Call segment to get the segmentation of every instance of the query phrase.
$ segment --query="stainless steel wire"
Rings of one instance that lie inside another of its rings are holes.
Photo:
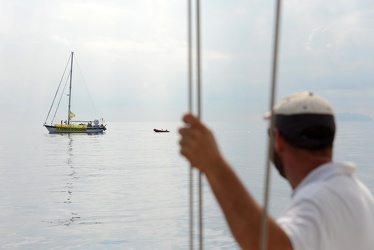
[[[274,139],[271,132],[268,142],[268,151],[266,163],[264,202],[263,212],[261,220],[261,236],[260,249],[263,250],[267,249],[268,206],[269,202],[270,178],[271,170],[270,172],[271,159],[273,152],[273,147]],[[281,4],[281,0],[276,0],[275,22],[273,46],[271,78],[270,103],[269,111],[273,109],[275,97],[276,89],[278,65],[278,56],[279,40],[280,26]],[[196,0],[196,52],[197,104],[197,115],[200,120],[201,118],[201,55],[200,46],[201,42],[200,33],[200,1]],[[189,111],[193,112],[193,82],[192,47],[192,5],[191,0],[188,0],[188,74],[189,96]],[[202,173],[199,171],[198,186],[199,226],[199,249],[203,249],[203,203],[202,180]],[[193,200],[193,167],[190,166],[189,198],[190,216],[190,249],[193,249],[194,243],[193,239],[194,235],[193,231],[194,225]],[[272,131],[274,127],[274,116],[271,116],[270,125]]]
[[[65,75],[67,67],[68,67],[70,60],[71,56],[70,54],[68,61],[66,65],[62,76],[59,84],[54,97],[48,113],[46,118],[44,124],[46,124],[48,119],[53,106],[56,99],[56,97],[59,91],[60,87]],[[53,121],[53,119],[51,123],[52,125]]]
[[[268,215],[270,183],[271,168],[270,167],[274,148],[273,146],[274,142],[274,138],[273,133],[270,133],[268,144],[268,152],[266,162],[266,166],[264,194],[264,204],[262,216],[261,221],[261,236],[260,249],[263,250],[267,249],[268,237]],[[280,26],[281,4],[281,0],[276,0],[275,20],[274,27],[273,50],[272,58],[271,81],[270,100],[270,104],[269,111],[273,111],[276,89],[277,82],[278,60],[279,36],[280,32]],[[274,129],[274,116],[272,113],[269,126],[272,132]]]
[[[200,33],[200,1],[196,0],[195,4],[196,28],[196,87],[197,117],[201,120],[201,51],[200,46],[201,42]],[[187,15],[188,19],[188,72],[189,106],[189,111],[193,112],[193,74],[192,35],[192,4],[191,0],[188,0],[187,4],[188,6],[188,11]],[[193,168],[194,167],[190,166],[189,179],[189,202],[190,224],[190,249],[194,249],[194,189]],[[203,249],[203,202],[202,179],[202,173],[199,171],[198,180],[198,223],[199,249]]]
[[[197,79],[197,115],[200,120],[202,116],[201,109],[201,52],[200,47],[201,43],[200,30],[201,25],[200,24],[200,0],[196,0],[196,47]],[[202,178],[202,174],[203,173],[199,172],[198,185],[198,191],[199,203],[198,201],[199,209],[199,249],[203,249],[203,201]]]
[[[189,112],[193,112],[193,102],[192,98],[193,90],[192,77],[193,79],[192,56],[192,5],[191,0],[187,0],[187,17],[188,19],[187,26],[188,54],[188,104]],[[189,172],[189,245],[191,250],[193,249],[194,219],[194,212],[193,205],[194,201],[193,190],[194,185],[193,178],[193,167],[194,166],[190,165]]]

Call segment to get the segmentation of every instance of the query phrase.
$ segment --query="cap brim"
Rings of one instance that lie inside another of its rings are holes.
[[[267,111],[265,114],[264,112],[263,119],[267,120],[271,118],[272,112],[271,111]]]

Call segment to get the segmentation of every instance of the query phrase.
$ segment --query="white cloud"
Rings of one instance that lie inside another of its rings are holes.
[[[328,50],[332,48],[334,43],[335,37],[334,33],[329,27],[321,26],[323,27],[318,27],[314,28],[309,36],[307,41],[305,43],[305,49],[308,51],[313,51]]]
[[[103,115],[109,114],[109,119],[124,120],[176,120],[187,107],[187,17],[186,2],[170,0],[108,1],[16,1],[2,1],[0,20],[0,73],[0,84],[3,90],[0,94],[1,112],[10,108],[23,115],[29,115],[22,110],[34,110],[36,119],[44,118],[70,51],[74,51],[95,102]],[[282,17],[279,80],[279,96],[298,90],[310,89],[318,92],[335,91],[343,96],[342,89],[354,91],[351,107],[361,107],[360,102],[371,104],[372,96],[374,53],[374,8],[371,0],[317,1],[288,0],[284,2]],[[209,111],[206,117],[221,119],[230,113],[231,117],[257,116],[267,110],[270,76],[274,5],[272,1],[246,1],[242,0],[224,1],[202,1],[202,65],[204,110]]]

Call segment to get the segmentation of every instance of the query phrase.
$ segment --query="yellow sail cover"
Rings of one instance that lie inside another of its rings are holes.
[[[86,131],[87,127],[87,125],[70,124],[55,124],[55,126],[57,130],[72,131]]]

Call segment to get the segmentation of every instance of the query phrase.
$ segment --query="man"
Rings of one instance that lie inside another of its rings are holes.
[[[274,152],[272,161],[282,176],[287,179],[293,190],[291,203],[282,216],[276,221],[269,215],[268,220],[268,249],[291,249],[298,250],[302,249],[325,250],[365,250],[374,249],[374,199],[369,190],[354,176],[355,166],[351,163],[336,163],[332,161],[332,151],[335,132],[335,124],[334,115],[331,107],[324,99],[309,92],[301,92],[292,94],[282,99],[266,117],[274,115],[275,123],[274,131],[269,131],[274,138]],[[204,173],[222,209],[232,233],[240,246],[244,249],[259,249],[261,235],[261,220],[262,208],[247,191],[231,167],[222,156],[220,152],[212,132],[192,114],[186,114],[183,119],[187,126],[180,129],[181,138],[180,142],[182,155],[188,159],[192,165]]]

